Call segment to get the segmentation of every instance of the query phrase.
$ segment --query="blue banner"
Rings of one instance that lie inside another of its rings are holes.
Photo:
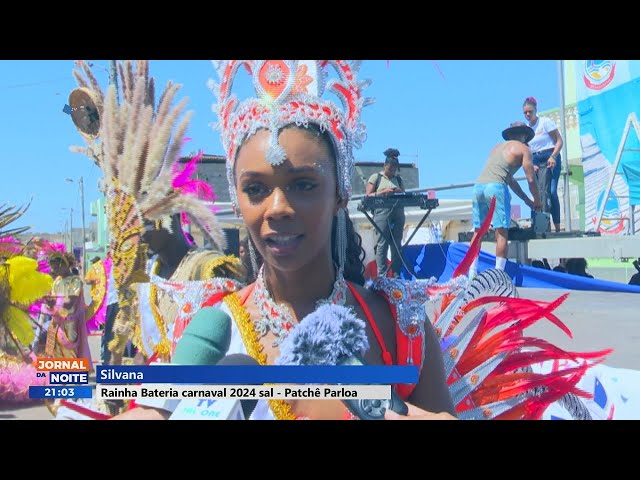
[[[632,207],[640,204],[640,128],[637,123],[640,112],[640,61],[620,60],[575,60],[575,83],[584,176],[585,202],[585,230],[611,234],[633,233],[634,229],[630,224]],[[599,215],[603,218],[599,224]]]
[[[200,365],[196,366],[178,365],[150,365],[146,366],[96,366],[96,384],[138,384],[153,383],[162,384],[166,383],[177,384],[226,384],[255,385],[270,384],[379,384],[383,385],[402,384],[414,384],[418,382],[419,372],[417,366],[240,366],[230,366]]]
[[[92,386],[29,386],[29,398],[34,399],[65,399],[88,398],[92,398]]]
[[[640,286],[573,275],[521,265],[508,260],[505,270],[511,277],[516,286],[530,288],[544,288],[635,293],[640,294]],[[412,267],[420,279],[436,278],[443,283],[451,279],[454,271],[461,262],[468,251],[468,245],[461,243],[442,243],[444,244],[410,245],[403,249],[403,256],[406,263]],[[479,257],[478,272],[495,267],[495,256],[481,251]],[[404,276],[408,279],[408,273],[403,269]]]

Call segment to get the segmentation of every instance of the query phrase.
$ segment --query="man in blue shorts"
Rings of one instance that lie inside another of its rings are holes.
[[[534,131],[522,122],[516,122],[501,133],[505,141],[498,144],[491,150],[484,168],[475,184],[473,194],[473,222],[476,234],[487,215],[492,198],[496,197],[496,205],[492,220],[492,226],[495,230],[496,244],[496,269],[504,270],[507,261],[508,243],[508,229],[510,225],[511,199],[509,188],[531,208],[535,210],[541,210],[541,203],[534,172],[531,152],[527,143],[534,137]],[[528,197],[514,178],[515,173],[522,167],[524,170],[533,200]],[[477,258],[470,268],[469,277],[473,278],[477,272]]]

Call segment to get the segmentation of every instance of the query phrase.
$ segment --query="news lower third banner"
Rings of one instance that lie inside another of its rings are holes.
[[[413,384],[418,383],[419,371],[417,366],[240,366],[232,365],[208,366],[164,365],[133,366],[96,366],[96,384],[117,384],[142,383],[165,384],[218,384],[225,385],[300,384],[347,384],[351,385],[364,384],[372,385]]]
[[[391,398],[391,385],[265,385],[261,386],[251,385],[154,385],[96,385],[96,399],[154,399],[158,398],[179,399],[209,399],[213,400],[230,399],[242,400],[275,399],[287,400],[292,399],[329,399],[344,400],[348,399],[387,400]]]

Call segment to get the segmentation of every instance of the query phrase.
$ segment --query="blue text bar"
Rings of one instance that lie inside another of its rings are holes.
[[[184,365],[150,365],[146,366],[97,366],[96,383],[103,384],[140,384],[144,383],[201,384],[254,384],[259,385],[267,383],[282,384],[378,384],[384,385],[403,384],[414,384],[418,382],[419,371],[417,366],[247,366],[227,365],[223,366],[207,365],[190,366]]]

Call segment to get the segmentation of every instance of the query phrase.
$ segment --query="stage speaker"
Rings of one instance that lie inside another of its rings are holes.
[[[231,228],[225,228],[224,231],[226,238],[227,243],[227,247],[224,252],[227,255],[234,255],[239,258],[239,246],[240,242],[239,229]]]

